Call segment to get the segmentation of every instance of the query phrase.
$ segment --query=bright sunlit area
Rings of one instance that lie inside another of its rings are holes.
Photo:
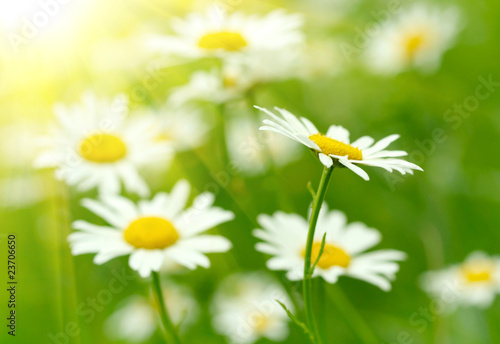
[[[175,1],[145,0],[0,0],[0,257],[0,293],[1,343],[38,344],[268,344],[272,343],[301,344],[500,344],[500,230],[500,162],[495,152],[500,132],[499,64],[500,4],[496,1],[381,0]]]

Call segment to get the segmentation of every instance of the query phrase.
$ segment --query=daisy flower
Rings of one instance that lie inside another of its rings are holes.
[[[157,313],[153,306],[153,301],[138,295],[134,295],[121,302],[116,311],[107,319],[104,329],[108,337],[113,340],[122,340],[137,343],[142,343],[149,342],[157,329]],[[194,296],[189,288],[168,281],[167,286],[163,288],[163,295],[165,295],[165,306],[171,318],[172,322],[181,326],[184,330],[194,323],[199,313],[199,307]]]
[[[394,20],[383,27],[381,33],[375,37],[368,48],[366,56],[366,63],[375,72],[386,74],[396,74],[410,67],[414,67],[424,72],[432,72],[439,67],[443,55],[453,44],[459,30],[459,11],[455,8],[446,9],[434,8],[422,3],[415,3],[408,10],[401,13]]]
[[[116,257],[130,255],[129,264],[132,269],[138,271],[142,277],[148,277],[152,271],[159,271],[165,260],[172,260],[190,269],[194,269],[198,266],[209,268],[210,262],[204,253],[219,252],[226,252],[232,245],[226,238],[216,235],[204,235],[200,233],[235,218],[233,213],[213,206],[214,196],[209,193],[201,194],[195,199],[191,208],[184,210],[190,193],[190,184],[182,180],[177,183],[170,194],[160,192],[151,200],[142,200],[137,205],[128,199],[117,195],[102,195],[100,201],[84,199],[82,205],[105,220],[110,226],[100,226],[81,220],[74,221],[73,226],[77,231],[68,236],[73,255],[96,253],[93,263],[102,264]]]
[[[151,47],[169,55],[176,55],[188,58],[217,57],[226,57],[237,54],[242,54],[265,50],[278,51],[300,44],[303,40],[303,35],[301,31],[302,19],[299,14],[287,14],[281,10],[276,10],[261,17],[254,15],[247,15],[237,12],[228,14],[219,6],[208,6],[206,13],[191,13],[184,19],[178,18],[172,21],[173,35],[153,38],[149,41]]]
[[[270,157],[276,167],[282,167],[297,159],[300,146],[295,142],[289,140],[284,137],[261,131],[256,131],[256,124],[254,120],[246,117],[236,117],[228,119],[227,125],[226,138],[230,159],[239,169],[243,173],[250,176],[264,173],[270,168],[269,161]]]
[[[225,103],[230,100],[236,99],[242,97],[245,91],[249,89],[249,84],[244,80],[230,73],[226,74],[215,69],[208,71],[197,71],[192,74],[188,83],[184,85],[173,88],[169,97],[169,103],[176,107],[180,107],[194,101],[204,101],[219,104]]]
[[[273,341],[282,341],[289,335],[288,323],[289,319],[286,313],[276,299],[286,305],[288,309],[293,309],[291,302],[282,286],[273,278],[265,273],[255,272],[256,273],[238,274],[232,275],[223,280],[216,293],[212,303],[213,325],[217,332],[228,337],[230,343],[249,344],[254,343],[261,338],[266,338]]]
[[[326,168],[335,165],[341,167],[346,167],[364,179],[369,180],[368,174],[357,165],[363,165],[379,167],[391,172],[395,170],[403,174],[413,174],[413,170],[422,170],[419,166],[404,160],[395,158],[408,155],[405,151],[385,150],[391,143],[398,139],[399,135],[390,135],[377,142],[369,136],[364,136],[350,143],[350,132],[341,126],[331,125],[325,135],[321,134],[311,121],[303,117],[299,119],[288,111],[280,108],[275,108],[283,118],[277,116],[267,109],[255,106],[272,117],[273,121],[267,119],[263,121],[264,125],[260,129],[274,132],[283,135],[304,145],[317,153],[319,159]]]
[[[35,168],[56,168],[55,175],[70,185],[75,185],[81,191],[86,191],[97,187],[100,193],[107,194],[114,194],[119,193],[122,181],[126,190],[137,194],[143,197],[149,195],[148,186],[138,172],[138,167],[159,163],[170,155],[171,149],[166,143],[156,140],[158,133],[151,129],[151,120],[141,118],[127,119],[128,107],[128,99],[123,95],[116,96],[112,101],[105,99],[98,99],[95,95],[88,93],[82,97],[82,104],[74,105],[70,107],[59,105],[55,107],[57,122],[53,127],[51,136],[40,139],[42,150],[34,161]]]
[[[381,242],[381,235],[378,231],[358,222],[347,224],[346,216],[340,211],[329,211],[325,203],[320,213],[313,242],[311,261],[315,263],[319,254],[324,234],[326,233],[324,250],[314,272],[313,277],[320,276],[329,283],[336,283],[339,276],[344,275],[362,280],[372,284],[385,291],[389,291],[392,287],[390,281],[395,279],[395,275],[400,266],[395,262],[406,259],[406,253],[394,250],[383,250],[364,252]],[[278,212],[272,216],[260,215],[257,222],[263,227],[254,231],[254,235],[264,241],[256,245],[256,250],[273,256],[267,263],[267,267],[272,270],[287,270],[287,277],[291,280],[303,280],[305,245],[308,233],[308,222],[298,215]]]
[[[207,118],[208,116],[199,109],[193,106],[184,105],[180,106],[175,105],[169,100],[164,106],[155,111],[147,109],[142,112],[142,116],[151,119],[151,124],[150,131],[157,133],[156,141],[166,144],[171,147],[174,152],[181,152],[199,147],[205,143],[208,137],[208,133],[212,129],[213,121]]]
[[[496,294],[500,292],[500,257],[494,256],[492,257],[481,251],[477,251],[470,254],[463,263],[454,265],[440,271],[432,271],[424,273],[421,280],[422,288],[433,297],[441,299],[446,305],[445,309],[449,311],[453,310],[457,305],[474,306],[481,308],[487,308],[493,304]]]

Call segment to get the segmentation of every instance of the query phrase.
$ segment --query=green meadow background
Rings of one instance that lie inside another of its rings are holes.
[[[326,200],[330,207],[344,211],[350,221],[361,221],[381,231],[384,241],[376,248],[393,248],[409,253],[389,294],[369,284],[343,277],[337,285],[316,289],[316,300],[322,300],[324,327],[330,343],[360,343],[359,326],[367,326],[376,335],[375,343],[500,343],[500,300],[486,311],[463,308],[451,315],[442,315],[418,285],[420,273],[462,261],[471,251],[480,250],[499,255],[500,160],[498,154],[500,127],[500,87],[493,86],[488,99],[473,101],[477,87],[489,79],[500,82],[499,46],[500,28],[500,3],[496,1],[433,1],[437,5],[457,5],[461,11],[463,28],[454,47],[445,54],[440,70],[427,76],[411,69],[394,77],[376,76],[368,72],[354,55],[349,61],[340,53],[339,43],[353,44],[358,29],[376,21],[371,12],[387,9],[387,2],[360,0],[353,2],[334,1],[229,1],[225,4],[249,13],[266,13],[278,7],[304,14],[307,40],[328,41],[335,47],[334,72],[303,80],[295,79],[266,85],[256,90],[256,103],[265,107],[279,106],[310,119],[323,131],[332,123],[347,127],[353,138],[368,135],[379,139],[396,132],[402,136],[391,148],[409,151],[409,159],[425,169],[412,176],[391,175],[380,169],[366,168],[372,180],[368,183],[346,169],[335,170]],[[132,274],[124,257],[96,267],[90,255],[71,257],[66,239],[72,220],[84,218],[97,222],[102,221],[80,206],[81,198],[97,196],[95,192],[82,194],[55,180],[51,171],[36,171],[27,163],[13,163],[3,156],[35,145],[35,138],[16,136],[16,129],[30,126],[39,129],[52,119],[52,107],[55,102],[77,102],[82,92],[89,89],[105,97],[121,92],[131,95],[131,111],[142,106],[160,107],[169,89],[187,82],[191,71],[211,68],[212,61],[200,61],[150,72],[149,65],[159,57],[143,56],[136,49],[110,48],[141,30],[168,32],[169,19],[206,6],[206,2],[143,0],[73,2],[64,3],[50,24],[15,49],[8,37],[13,30],[0,26],[0,109],[2,136],[1,186],[0,291],[1,343],[53,343],[52,337],[62,333],[72,335],[68,342],[60,338],[59,343],[114,343],[103,334],[103,322],[128,295],[149,293],[149,281],[136,278],[104,304],[90,305],[116,274]],[[235,247],[228,253],[210,255],[212,267],[174,276],[173,280],[192,288],[202,309],[199,319],[184,336],[184,343],[226,343],[225,339],[212,331],[208,309],[212,294],[221,279],[233,272],[264,270],[266,257],[253,249],[256,240],[251,234],[259,214],[281,210],[306,215],[311,199],[306,187],[310,180],[316,187],[323,167],[304,148],[299,159],[276,172],[250,178],[222,163],[217,130],[213,130],[205,146],[177,155],[170,170],[161,174],[149,170],[143,173],[154,191],[169,191],[179,178],[187,178],[198,192],[209,190],[217,194],[216,205],[236,212],[236,219],[213,230],[228,237]],[[7,336],[7,234],[12,233],[17,236],[17,337]],[[238,116],[250,105],[243,101],[228,105],[227,116]],[[306,343],[306,337],[293,325],[286,343]],[[152,72],[160,81],[156,87],[146,89],[143,78]],[[279,272],[273,274],[293,292],[300,291],[300,284],[287,282]],[[454,109],[465,102],[474,108],[459,115]],[[208,117],[216,112],[215,105],[201,104]],[[40,9],[37,2],[23,15],[27,18]],[[25,180],[38,180],[41,189],[33,190]],[[351,319],[350,306],[356,308],[361,319]],[[158,331],[150,343],[163,343]],[[402,10],[415,1],[400,2]],[[115,63],[124,68],[112,68]]]

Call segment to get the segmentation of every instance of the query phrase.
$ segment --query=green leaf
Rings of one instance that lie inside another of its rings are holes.
[[[304,333],[309,336],[309,337],[314,344],[314,334],[310,331],[306,324],[300,321],[283,303],[278,300],[274,301],[278,302],[285,311],[290,319],[298,326],[303,329]]]
[[[312,183],[309,181],[307,185],[307,188],[311,194],[312,198],[315,199],[316,197],[316,193],[312,186]]]
[[[316,259],[316,260],[309,271],[309,275],[311,278],[317,265],[324,251],[325,244],[326,240],[326,232],[323,236],[320,250]]]

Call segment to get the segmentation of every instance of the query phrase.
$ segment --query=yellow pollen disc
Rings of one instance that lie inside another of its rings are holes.
[[[347,154],[349,160],[362,160],[363,158],[362,151],[359,149],[350,145],[325,136],[318,133],[310,136],[309,138],[320,147],[322,153],[329,155],[331,154],[341,156],[346,156]]]
[[[226,88],[232,88],[236,86],[237,84],[237,78],[235,77],[228,76],[224,76],[223,79],[223,86]]]
[[[256,331],[256,332],[261,333],[265,331],[268,327],[270,325],[270,321],[269,317],[267,317],[259,313],[260,314],[256,314],[253,320],[254,320],[254,322],[253,326]]]
[[[409,35],[405,38],[404,42],[404,48],[405,54],[408,59],[413,59],[416,54],[422,47],[426,42],[426,38],[425,34],[421,33],[416,33]]]
[[[237,51],[246,46],[247,46],[247,43],[243,37],[239,33],[229,32],[222,31],[222,32],[211,33],[206,35],[202,37],[198,43],[198,47],[210,50],[223,49],[227,51]]]
[[[168,132],[162,132],[155,137],[155,141],[158,142],[171,141],[172,139]]]
[[[470,283],[489,282],[493,281],[493,276],[494,268],[492,264],[485,263],[481,264],[469,264],[462,267],[462,272],[464,277],[466,281]]]
[[[95,134],[88,137],[82,141],[79,147],[79,152],[83,158],[89,161],[99,163],[111,163],[120,160],[126,156],[127,152],[127,148],[124,142],[119,137],[108,134]]]
[[[144,217],[133,221],[123,233],[125,239],[128,243],[137,248],[154,249],[162,249],[172,245],[179,239],[178,233],[172,223],[165,219],[157,217]]]
[[[349,267],[350,261],[350,257],[345,251],[340,248],[330,244],[325,243],[324,249],[320,259],[319,260],[317,266],[323,269],[327,269],[335,266],[339,266],[345,268]],[[315,262],[318,257],[321,247],[321,242],[315,242],[312,247],[311,258],[311,265]],[[302,256],[305,256],[305,248],[302,252]]]

